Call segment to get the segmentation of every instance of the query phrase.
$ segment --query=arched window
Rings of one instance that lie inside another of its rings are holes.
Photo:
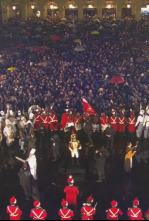
[[[13,1],[7,6],[7,15],[8,19],[14,19],[21,20],[21,11],[20,6],[15,0],[11,0]]]
[[[115,19],[116,17],[116,6],[114,2],[115,1],[112,1],[108,0],[110,1],[106,1],[104,7],[103,8],[102,15],[103,13],[103,18],[108,19]]]
[[[132,15],[132,10],[133,4],[132,0],[126,0],[124,3],[122,10],[122,18],[130,18],[134,15]]]
[[[74,1],[69,0],[65,5],[64,8],[65,6],[65,17],[78,17],[78,6],[76,2]]]
[[[58,17],[59,13],[59,7],[57,3],[53,1],[50,1],[46,3],[45,8],[45,17],[49,18],[48,17],[50,18],[51,17]]]
[[[40,13],[40,9],[38,5],[35,1],[31,0],[27,5],[26,8],[27,6],[27,11],[26,9],[27,13],[27,18],[30,19],[34,19],[39,18],[41,14]]]
[[[84,11],[83,9],[84,17],[95,17],[97,14],[97,8],[94,1],[90,0],[88,0],[84,6]]]

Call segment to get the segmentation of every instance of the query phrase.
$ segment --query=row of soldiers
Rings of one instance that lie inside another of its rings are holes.
[[[0,122],[0,141],[4,140],[3,139],[3,135],[5,136],[7,145],[9,146],[13,143],[18,129],[23,133],[26,128],[28,128],[28,133],[37,132],[44,130],[44,132],[53,132],[59,129],[67,133],[70,129],[74,128],[78,132],[83,129],[88,132],[90,129],[92,133],[93,132],[100,132],[98,131],[104,132],[108,126],[108,123],[110,123],[115,132],[119,132],[121,134],[125,134],[126,130],[132,135],[136,130],[136,135],[138,139],[140,139],[144,130],[144,139],[149,138],[149,108],[147,108],[145,112],[142,108],[140,111],[140,113],[137,119],[136,118],[133,110],[130,110],[130,117],[126,118],[125,115],[125,110],[122,110],[118,118],[116,111],[114,110],[111,111],[111,115],[109,118],[105,113],[101,113],[101,118],[97,115],[92,117],[88,116],[81,116],[78,112],[75,116],[71,111],[68,110],[63,114],[61,119],[61,123],[59,124],[58,118],[53,109],[47,112],[39,107],[35,105],[30,108],[28,112],[27,117],[25,116],[19,110],[17,115],[7,106],[7,113],[4,113],[4,111],[1,111]],[[86,128],[90,126],[92,128]]]
[[[58,215],[61,219],[62,220],[72,220],[74,216],[74,214],[73,209],[69,209],[68,207],[75,208],[77,204],[77,196],[79,195],[79,191],[77,187],[74,186],[74,180],[72,176],[73,175],[70,175],[67,181],[69,185],[63,190],[66,194],[66,199],[67,200],[63,199],[61,205],[63,207],[59,210]],[[96,212],[97,202],[94,207],[94,199],[91,194],[87,199],[87,203],[83,204],[82,209],[81,207],[82,220],[92,220],[94,219],[94,215],[96,215]],[[10,204],[7,208],[7,214],[9,214],[10,218],[10,220],[20,220],[21,218],[22,212],[18,206],[16,205],[17,201],[15,197],[10,198]],[[127,215],[129,218],[129,220],[144,220],[143,217],[142,211],[139,207],[139,201],[137,197],[133,202],[133,206],[132,208],[128,208]],[[46,210],[41,208],[41,204],[37,199],[34,203],[34,207],[31,211],[30,216],[33,220],[46,220],[47,216],[47,214]],[[123,212],[118,207],[118,202],[114,200],[111,203],[111,208],[105,211],[107,220],[119,220],[119,216],[123,216]],[[146,214],[146,217],[149,221],[149,209]]]

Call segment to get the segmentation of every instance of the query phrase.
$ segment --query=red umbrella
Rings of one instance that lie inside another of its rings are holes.
[[[139,63],[145,62],[144,61],[145,59],[143,57],[139,57],[135,60]]]
[[[16,46],[16,49],[20,49],[24,47],[24,45],[22,44],[20,44]]]
[[[54,35],[52,35],[51,38],[52,41],[60,41],[61,40],[60,36]]]
[[[35,48],[32,48],[32,52],[43,52],[44,51],[43,48],[37,48],[39,47]]]
[[[122,77],[116,76],[118,77],[114,77],[109,81],[113,84],[120,84],[125,82],[124,78]]]

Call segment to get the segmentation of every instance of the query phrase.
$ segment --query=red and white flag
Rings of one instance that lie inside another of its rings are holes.
[[[84,113],[87,117],[88,115],[93,116],[98,113],[96,113],[96,112],[92,107],[87,101],[87,100],[82,97],[82,102]]]

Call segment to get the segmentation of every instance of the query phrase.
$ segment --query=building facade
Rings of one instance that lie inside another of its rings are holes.
[[[98,17],[103,18],[101,17],[111,16],[117,18],[115,19],[120,19],[126,17],[133,17],[138,20],[143,16],[149,16],[149,0],[112,0],[114,1],[108,0],[87,0],[89,1],[83,0],[44,0],[0,0],[0,9],[1,21],[5,23],[11,18],[16,18],[22,21],[25,21],[32,18],[38,17],[42,19],[53,17],[57,17],[62,18],[70,16],[77,17],[81,19],[86,16],[94,17]]]

